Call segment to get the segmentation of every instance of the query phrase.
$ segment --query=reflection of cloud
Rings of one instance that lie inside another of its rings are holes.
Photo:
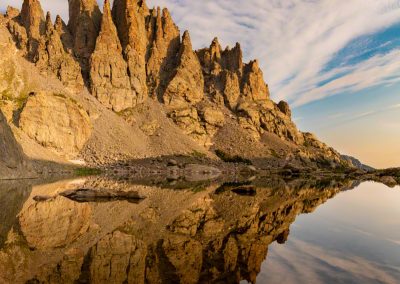
[[[269,255],[263,266],[262,272],[259,277],[260,283],[351,283],[355,282],[360,283],[397,283],[400,276],[400,269],[395,267],[389,267],[380,263],[376,263],[358,256],[346,255],[333,251],[327,250],[303,241],[291,239],[289,243],[282,245],[273,244],[273,249],[269,250]]]
[[[400,245],[400,240],[396,240],[388,239],[387,240],[395,244]]]

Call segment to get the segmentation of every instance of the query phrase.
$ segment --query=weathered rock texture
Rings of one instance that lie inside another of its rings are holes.
[[[241,47],[238,43],[232,48],[222,48],[217,39],[213,40],[210,47],[194,51],[188,31],[181,35],[168,10],[158,8],[148,9],[145,1],[129,0],[115,0],[111,11],[109,0],[105,1],[102,14],[96,0],[69,0],[69,21],[67,26],[58,15],[53,25],[49,13],[45,19],[39,0],[25,0],[21,12],[10,7],[1,21],[9,30],[22,54],[37,66],[44,77],[54,76],[74,93],[87,91],[101,103],[103,108],[112,110],[122,117],[132,126],[139,136],[155,137],[157,129],[162,129],[161,124],[167,119],[180,129],[180,140],[189,138],[205,151],[221,150],[232,155],[242,154],[250,158],[267,157],[309,166],[316,163],[337,167],[350,164],[335,151],[317,140],[315,136],[300,132],[292,120],[289,104],[282,101],[277,104],[271,100],[269,89],[257,60],[244,63]],[[148,115],[141,111],[146,108],[148,113],[160,111],[155,121],[136,123]],[[154,148],[154,140],[142,148]],[[140,119],[136,113],[142,112]],[[142,125],[154,125],[150,128]],[[225,143],[224,139],[233,143]],[[155,107],[154,101],[160,106]]]
[[[77,155],[91,135],[92,125],[88,114],[74,101],[61,94],[33,93],[29,97],[20,115],[19,126],[28,136],[47,148],[52,150],[63,157],[72,158]]]
[[[113,8],[112,12],[114,21],[117,27],[123,50],[123,53],[128,65],[128,71],[130,78],[132,89],[136,98],[136,103],[139,103],[146,99],[148,93],[146,81],[146,57],[148,41],[146,29],[146,17],[149,12],[147,7],[145,1],[127,0],[115,0],[113,3]]]
[[[21,170],[24,162],[24,156],[21,148],[16,141],[12,132],[3,114],[0,109],[0,172],[0,178],[10,178],[18,176],[18,170]]]
[[[133,106],[135,98],[130,87],[130,83],[127,71],[127,64],[122,55],[122,48],[118,36],[117,31],[112,19],[109,2],[106,0],[104,4],[104,10],[100,32],[96,42],[96,46],[90,60],[90,82],[92,94],[97,97],[100,102],[106,106],[118,112]]]
[[[73,39],[74,52],[80,63],[87,80],[87,73],[89,69],[89,59],[95,48],[97,37],[100,29],[101,19],[101,13],[96,0],[68,0],[69,8],[69,19],[68,26]]]
[[[163,99],[166,106],[175,109],[184,108],[188,106],[193,105],[201,101],[204,96],[203,89],[204,81],[200,64],[196,55],[193,51],[189,34],[186,30],[183,36],[178,58],[179,56],[179,62],[164,93]]]

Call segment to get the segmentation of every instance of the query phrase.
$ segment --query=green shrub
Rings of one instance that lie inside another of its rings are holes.
[[[241,163],[245,164],[250,165],[252,164],[251,160],[238,156],[239,155],[232,156],[226,153],[221,150],[216,150],[215,152],[218,157],[223,161],[229,163]]]
[[[80,176],[90,176],[97,175],[101,174],[101,170],[100,169],[92,168],[79,168],[75,169],[75,175]]]

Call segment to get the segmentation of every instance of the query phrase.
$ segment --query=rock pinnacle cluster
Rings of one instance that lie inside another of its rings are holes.
[[[57,78],[66,89],[79,97],[73,100],[81,101],[79,93],[89,93],[105,108],[123,117],[129,124],[141,128],[146,136],[156,135],[157,130],[168,132],[161,125],[167,120],[180,130],[180,135],[187,137],[208,151],[220,148],[233,154],[241,153],[255,157],[265,154],[299,160],[303,163],[325,160],[336,165],[343,163],[338,153],[315,138],[312,134],[300,132],[291,119],[291,111],[288,103],[282,101],[277,104],[271,100],[269,90],[257,60],[244,63],[240,43],[232,47],[222,48],[216,37],[207,48],[193,50],[189,30],[181,33],[167,8],[149,9],[144,0],[115,0],[111,5],[109,0],[105,0],[102,12],[95,0],[69,0],[69,20],[66,24],[58,14],[53,20],[49,12],[45,15],[39,0],[24,0],[21,11],[10,7],[0,21],[6,26],[21,54],[36,67],[44,78]],[[159,117],[137,124],[145,118],[133,118],[128,115],[146,107],[151,110],[148,114],[159,112]],[[281,154],[271,149],[269,134],[286,147]],[[86,109],[92,124],[97,117],[94,112]],[[87,134],[87,130],[74,132]],[[52,145],[62,150],[62,145]],[[259,147],[265,150],[257,153]]]

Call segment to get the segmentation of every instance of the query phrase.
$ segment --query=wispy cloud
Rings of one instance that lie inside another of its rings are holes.
[[[387,106],[387,107],[369,111],[352,116],[347,120],[355,120],[363,118],[370,116],[376,115],[382,113],[395,110],[400,109],[400,104],[396,104],[396,105]]]
[[[372,77],[384,70],[386,75],[390,75],[390,68],[398,68],[393,62],[384,61],[387,57],[378,56],[370,59],[369,65],[359,64],[348,67],[344,70],[337,69],[326,74],[323,69],[338,52],[355,39],[363,35],[375,33],[400,21],[400,5],[398,0],[352,0],[342,1],[320,0],[313,1],[301,0],[268,1],[254,0],[242,1],[236,0],[203,1],[165,0],[149,0],[150,4],[170,7],[174,17],[182,28],[191,30],[195,48],[207,45],[216,34],[226,44],[232,45],[237,41],[241,42],[247,59],[259,58],[264,71],[266,80],[270,84],[274,99],[286,99],[298,106],[327,96],[380,84],[385,84],[397,82],[396,78],[390,80],[386,77],[380,76],[372,81]],[[335,76],[339,78],[327,86],[319,86],[326,80]],[[343,79],[339,71],[348,71]],[[398,53],[391,53],[392,58],[396,56],[399,62]],[[374,65],[380,62],[385,64]],[[359,73],[353,75],[348,73]]]
[[[169,6],[175,20],[181,28],[190,30],[194,46],[198,48],[208,46],[214,36],[218,36],[223,44],[233,46],[237,41],[241,43],[247,60],[255,58],[259,59],[274,99],[285,99],[297,106],[340,93],[357,91],[373,86],[399,83],[400,68],[400,53],[395,43],[388,42],[371,43],[368,37],[354,44],[354,40],[362,36],[376,33],[400,21],[400,0],[349,0],[343,1],[321,0],[272,0],[268,1],[258,0],[207,0],[201,1],[179,0],[147,0],[149,6]],[[40,0],[44,9],[67,18],[67,0]],[[23,0],[5,0],[0,3],[0,8],[10,5],[20,7]],[[349,46],[344,55],[339,52]],[[369,54],[368,58],[358,58],[364,54]],[[357,58],[357,62],[352,62],[351,58]],[[385,55],[380,50],[386,50]]]
[[[311,78],[308,84],[298,98],[294,99],[294,104],[299,105],[318,99],[344,92],[354,92],[378,85],[388,85],[400,82],[400,48],[399,50],[395,50],[383,55],[378,55],[354,65],[336,68],[321,74],[316,74],[314,78]],[[318,83],[329,78],[334,78],[322,86],[318,86]]]

